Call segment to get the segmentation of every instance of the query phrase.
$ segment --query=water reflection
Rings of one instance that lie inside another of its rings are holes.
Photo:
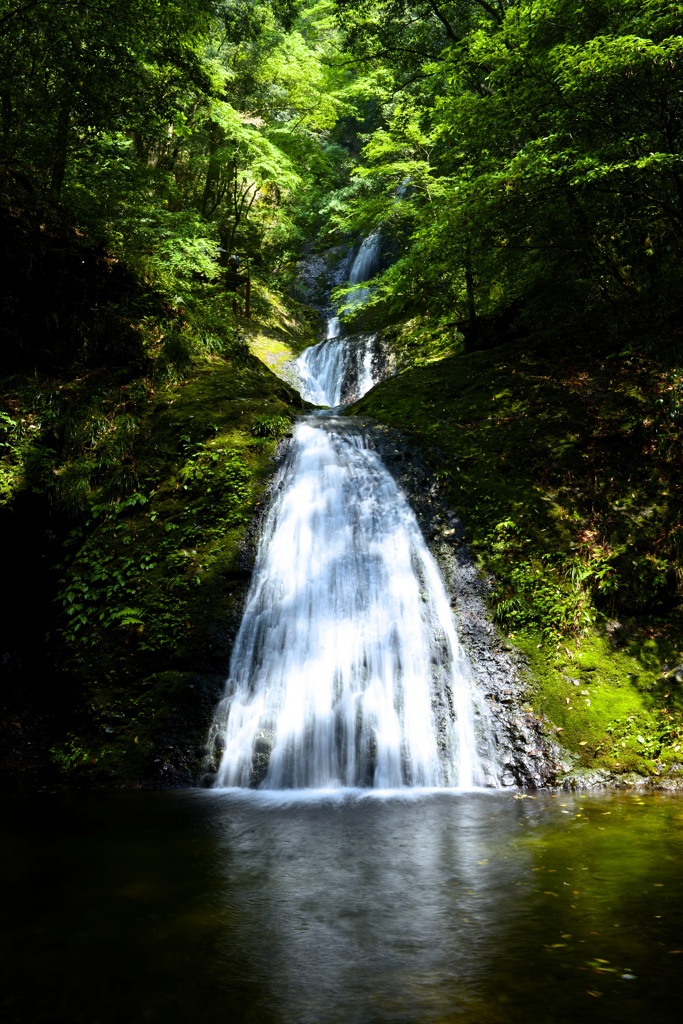
[[[514,797],[510,794],[406,794],[405,798],[334,794],[325,799],[211,792],[145,794],[103,799],[49,799],[6,806],[0,856],[3,897],[0,913],[0,1016],[4,1022],[193,1022],[202,1021],[345,1024],[487,1024],[584,1021],[668,1022],[680,1019],[683,952],[681,856],[683,805],[679,797]]]
[[[491,936],[504,930],[513,908],[503,899],[519,866],[504,857],[491,857],[499,814],[507,814],[512,805],[480,798],[452,797],[443,800],[436,796],[424,799],[331,799],[322,805],[305,802],[287,806],[269,801],[251,801],[250,828],[244,831],[232,797],[216,800],[215,835],[229,875],[234,879],[235,861],[253,867],[247,876],[249,884],[236,893],[231,885],[230,900],[237,899],[250,926],[243,935],[252,963],[286,1021],[411,1020],[436,1018],[424,1014],[460,1013],[472,999],[476,981],[486,970],[491,954]]]

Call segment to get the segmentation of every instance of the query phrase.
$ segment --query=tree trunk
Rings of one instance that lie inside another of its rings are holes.
[[[2,137],[2,144],[5,158],[9,158],[9,151],[12,128],[12,98],[9,88],[5,88],[0,95],[0,106],[2,125],[1,133]]]
[[[57,126],[53,146],[55,157],[53,161],[49,193],[52,200],[56,202],[60,200],[67,164],[70,121],[70,104],[65,98],[60,105],[57,122]]]
[[[216,209],[216,204],[211,202],[214,198],[216,186],[220,172],[220,168],[215,156],[220,144],[220,135],[218,127],[214,127],[211,133],[207,168],[204,188],[200,206],[201,215],[205,218]],[[210,203],[213,208],[210,212]]]
[[[474,347],[478,332],[478,325],[476,313],[474,283],[469,250],[466,256],[465,274],[466,296],[468,323],[468,348]]]

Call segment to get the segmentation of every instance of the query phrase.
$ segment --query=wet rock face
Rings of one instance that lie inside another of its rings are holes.
[[[477,570],[465,544],[454,550],[440,538],[435,554],[449,575],[454,609],[461,639],[471,661],[475,683],[484,697],[488,713],[493,723],[498,753],[503,770],[501,781],[504,786],[518,785],[527,788],[537,788],[556,784],[558,774],[568,772],[569,766],[547,723],[533,713],[526,701],[526,687],[523,676],[527,659],[502,640],[490,618],[485,601],[490,584]]]
[[[308,254],[297,264],[297,275],[294,297],[323,312],[331,313],[330,306],[330,295],[333,289],[347,281],[354,258],[355,250],[353,245],[348,244],[333,248],[321,254]]]
[[[672,764],[666,777],[654,776],[648,777],[634,773],[622,774],[603,769],[586,769],[572,772],[569,776],[562,781],[562,789],[569,791],[585,790],[596,791],[607,789],[630,790],[654,790],[668,792],[681,792],[683,788],[683,764]]]
[[[444,501],[438,482],[425,466],[421,453],[396,431],[377,425],[371,428],[364,427],[387,466],[409,497],[430,547],[440,567],[449,591],[461,641],[470,661],[479,705],[474,714],[486,716],[493,735],[501,771],[498,781],[503,786],[538,788],[555,785],[571,768],[567,755],[555,740],[549,723],[534,715],[527,703],[524,676],[526,659],[498,634],[486,608],[486,597],[492,584],[476,567],[466,544],[464,525]]]
[[[351,404],[359,399],[369,389],[367,385],[371,380],[373,386],[390,376],[394,368],[390,352],[382,333],[352,335],[344,340],[351,356],[346,360],[341,388],[341,404]]]

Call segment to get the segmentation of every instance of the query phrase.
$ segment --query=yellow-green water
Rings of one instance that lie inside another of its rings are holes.
[[[116,1021],[320,1024],[505,1024],[519,1022],[675,1022],[683,1010],[683,798],[672,796],[531,796],[517,799],[511,794],[441,794],[384,798],[350,794],[319,800],[193,792],[88,797],[45,796],[6,802],[0,846],[1,908],[0,1017],[6,1024],[63,1021],[105,1024]]]

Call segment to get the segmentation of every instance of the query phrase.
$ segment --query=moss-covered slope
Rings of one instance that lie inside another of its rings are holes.
[[[58,777],[87,785],[146,786],[192,784],[197,780],[212,709],[221,692],[249,578],[258,512],[278,447],[303,405],[299,395],[241,346],[231,358],[211,357],[162,382],[147,378],[124,382],[85,375],[74,380],[7,381],[6,404],[16,429],[7,443],[5,524],[10,545],[40,547],[46,575],[27,589],[27,600],[41,582],[53,598],[31,634],[31,606],[19,609],[3,642],[3,760],[6,771],[22,774],[33,761],[39,778],[49,778],[48,762]],[[28,646],[42,643],[46,625],[51,635],[42,662],[29,665]],[[20,509],[31,501],[37,532],[25,533]],[[20,581],[28,557],[17,552],[12,575]],[[47,715],[45,728],[28,740],[39,716]],[[245,330],[268,335],[268,329],[255,325]],[[51,394],[59,414],[49,416]],[[35,749],[45,742],[50,752]]]
[[[451,503],[465,521],[472,551],[492,579],[491,609],[501,626],[530,659],[529,698],[535,711],[550,720],[580,770],[601,769],[612,778],[626,772],[674,777],[683,754],[683,623],[680,604],[683,575],[683,479],[681,475],[683,375],[652,360],[630,356],[602,358],[588,351],[554,352],[550,360],[539,346],[520,345],[447,358],[410,369],[380,385],[352,409],[407,432],[419,444]]]
[[[156,391],[138,428],[135,447],[140,489],[115,505],[94,506],[92,519],[73,533],[58,595],[64,609],[56,627],[60,669],[80,681],[82,708],[77,730],[52,750],[61,769],[116,783],[191,782],[197,778],[202,746],[213,704],[223,688],[232,637],[239,621],[251,558],[245,536],[272,470],[277,438],[287,431],[300,403],[297,396],[252,359],[238,366],[220,359],[197,368],[182,381]]]

